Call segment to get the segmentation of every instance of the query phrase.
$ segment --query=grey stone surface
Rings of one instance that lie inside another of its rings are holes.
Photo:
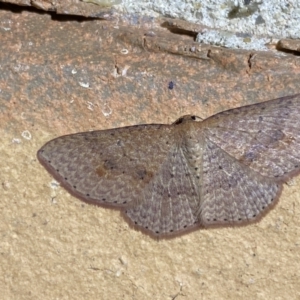
[[[205,1],[193,0],[189,1],[157,0],[151,1],[147,0],[143,1],[123,0],[122,5],[117,6],[117,10],[122,10],[128,13],[134,13],[151,15],[156,17],[160,15],[187,20],[187,21],[204,25],[214,30],[207,30],[201,33],[198,37],[198,42],[208,43],[233,48],[237,48],[263,50],[267,50],[266,43],[270,42],[274,39],[287,38],[300,38],[300,1],[272,0],[243,0],[233,1],[223,0]],[[249,38],[240,37],[241,34],[248,34]]]

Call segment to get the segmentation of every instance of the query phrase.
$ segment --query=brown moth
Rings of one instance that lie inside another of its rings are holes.
[[[197,228],[203,228],[242,225],[257,221],[274,206],[280,195],[283,183],[300,172],[300,94],[225,111],[203,120],[193,116],[183,116],[171,125],[152,124],[73,134],[59,137],[46,143],[37,153],[39,161],[62,186],[73,195],[87,202],[98,204],[108,207],[120,208],[133,224],[154,236],[168,236],[188,231]]]

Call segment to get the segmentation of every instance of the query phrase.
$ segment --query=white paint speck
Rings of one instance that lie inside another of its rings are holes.
[[[121,54],[127,55],[129,53],[128,49],[125,48],[121,50]]]
[[[23,138],[27,140],[31,140],[32,136],[30,132],[28,130],[24,130],[26,131],[23,131],[21,135],[22,135]]]
[[[12,141],[13,144],[20,144],[21,143],[21,139],[17,138],[13,138]]]
[[[103,115],[106,117],[107,117],[112,114],[112,109],[106,104],[105,104],[102,110]]]
[[[87,108],[92,111],[94,110],[94,104],[92,102],[88,101],[87,102]]]
[[[84,88],[90,88],[90,86],[88,82],[87,83],[83,82],[79,82],[79,85]]]

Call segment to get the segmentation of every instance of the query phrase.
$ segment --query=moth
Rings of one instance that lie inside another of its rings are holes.
[[[300,172],[300,94],[242,107],[228,110],[203,120],[193,115],[183,116],[170,125],[160,124],[139,125],[112,129],[78,133],[59,137],[46,143],[37,153],[38,160],[62,186],[73,195],[87,202],[113,208],[119,208],[131,223],[153,236],[163,237],[184,233],[193,229],[203,228],[244,225],[257,221],[276,204],[281,192],[283,183]]]

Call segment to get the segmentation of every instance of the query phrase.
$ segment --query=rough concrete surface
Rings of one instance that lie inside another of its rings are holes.
[[[171,31],[158,21],[142,19],[137,27],[125,18],[106,20],[85,20],[58,18],[51,14],[26,9],[21,11],[2,9],[0,13],[0,157],[0,178],[2,187],[0,229],[0,290],[2,299],[300,299],[300,192],[300,177],[296,178],[285,186],[278,205],[259,223],[245,227],[197,231],[174,239],[157,241],[131,228],[120,216],[120,212],[82,203],[58,186],[37,160],[36,152],[46,141],[63,134],[144,123],[170,123],[182,115],[192,113],[204,118],[223,110],[300,92],[300,68],[298,56],[273,49],[265,52],[226,49],[203,45],[197,48],[192,35]],[[171,91],[168,87],[170,80],[176,83]]]
[[[2,0],[2,2],[8,2],[25,6],[31,6],[48,11],[54,11],[59,14],[79,15],[106,19],[111,17],[117,12],[128,14],[152,17],[166,16],[202,25],[205,29],[200,30],[196,40],[200,43],[206,43],[231,48],[235,48],[261,50],[268,50],[267,44],[272,43],[280,38],[290,38],[295,39],[300,38],[300,1],[272,0],[237,0],[233,1],[223,0],[141,0],[59,0],[54,1],[46,0]]]

